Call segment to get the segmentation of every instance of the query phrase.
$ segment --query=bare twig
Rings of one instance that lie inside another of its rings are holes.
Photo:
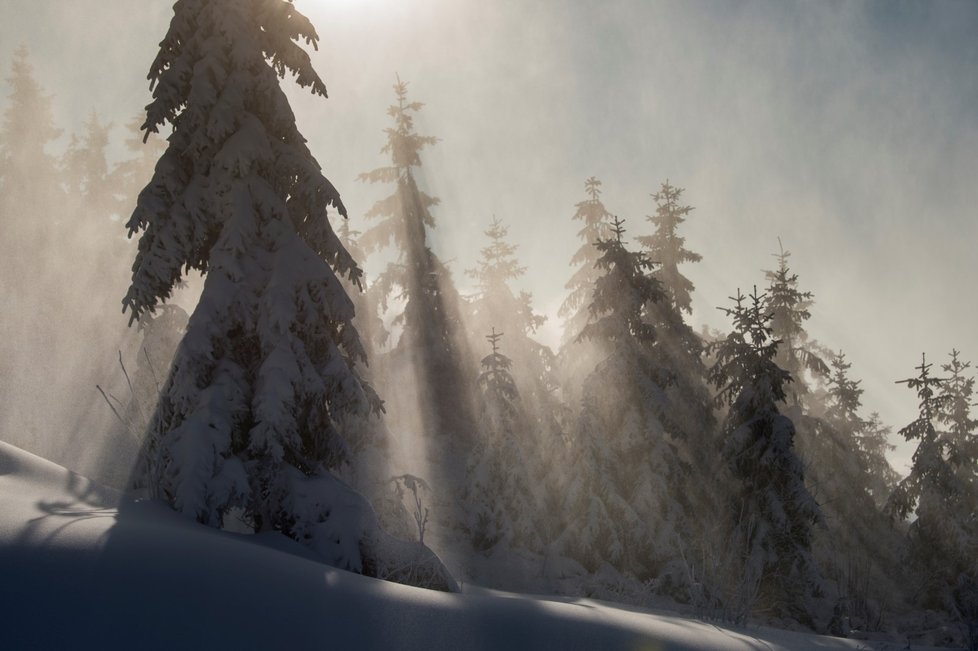
[[[129,427],[127,423],[122,417],[116,408],[109,399],[104,390],[96,383],[96,388],[100,393],[105,401],[121,424],[127,428],[128,431]]]
[[[148,350],[144,348],[143,350],[149,369],[154,381],[157,391],[158,398],[162,392],[160,383],[154,367],[148,354]]]

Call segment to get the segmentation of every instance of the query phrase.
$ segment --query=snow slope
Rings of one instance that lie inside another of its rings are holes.
[[[216,531],[190,521],[156,502],[132,500],[92,483],[52,463],[0,442],[0,649],[214,649],[505,649],[750,650],[884,648],[854,641],[759,628],[732,630],[667,614],[621,608],[586,600],[565,600],[492,592],[449,594],[392,584],[333,569],[305,556],[305,549],[280,536],[249,536]]]

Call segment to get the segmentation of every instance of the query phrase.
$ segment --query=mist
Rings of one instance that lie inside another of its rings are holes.
[[[575,215],[590,177],[601,179],[601,203],[623,222],[626,247],[653,232],[654,195],[666,181],[683,190],[685,244],[703,259],[680,267],[695,287],[686,325],[717,340],[731,331],[730,296],[765,287],[783,249],[803,291],[812,293],[807,341],[824,355],[843,350],[862,389],[862,410],[891,427],[889,462],[901,477],[909,472],[916,444],[895,433],[917,417],[918,398],[898,381],[913,376],[923,353],[939,368],[953,348],[966,360],[977,359],[974,242],[978,240],[978,76],[978,9],[965,3],[882,2],[822,3],[668,1],[603,3],[349,0],[334,3],[299,0],[322,40],[310,55],[330,94],[326,100],[283,80],[299,129],[349,212],[346,226],[332,225],[365,272],[366,294],[348,282],[368,358],[358,369],[384,402],[386,412],[347,425],[354,460],[342,473],[401,537],[423,536],[424,528],[389,503],[396,477],[423,477],[433,513],[427,543],[452,566],[485,580],[494,563],[455,544],[450,529],[468,517],[446,498],[479,499],[468,478],[501,463],[488,450],[507,443],[475,441],[486,424],[526,432],[526,468],[549,466],[538,488],[520,488],[506,499],[546,502],[556,493],[583,491],[568,469],[587,454],[587,425],[576,424],[576,409],[613,421],[615,400],[602,373],[622,351],[575,330],[562,313],[581,240]],[[162,142],[154,136],[144,150],[130,147],[136,119],[152,97],[145,77],[172,14],[170,1],[144,0],[136,13],[125,0],[9,3],[0,11],[0,65],[6,74],[0,114],[10,108],[12,75],[22,45],[34,79],[51,103],[50,173],[9,190],[3,216],[3,289],[0,439],[119,488],[128,482],[184,323],[176,312],[159,342],[121,310],[137,248],[124,227]],[[379,245],[358,250],[356,238],[378,222],[367,213],[393,189],[360,176],[391,163],[387,143],[397,80],[406,81],[416,133],[438,139],[421,150],[412,209],[431,213],[421,252]],[[486,307],[488,281],[478,273],[492,224],[501,225],[521,271],[505,278],[514,298],[527,291],[536,320],[530,329]],[[92,117],[106,128],[108,171],[133,170],[98,206],[72,178],[68,153],[89,133]],[[521,397],[520,416],[500,415],[487,396],[496,352],[508,357]],[[438,315],[443,358],[433,361],[418,352],[428,331],[413,331],[407,314],[430,282],[436,288],[422,312]],[[678,467],[702,462],[694,436],[656,449]],[[194,272],[167,302],[192,314],[203,282]],[[395,265],[409,269],[396,290],[379,298],[374,285]],[[660,391],[663,403],[700,400],[699,385]],[[557,533],[537,543],[551,563],[561,542]],[[548,565],[548,588],[561,591],[565,577]],[[695,433],[702,423],[683,411],[681,429]],[[56,237],[35,237],[38,223],[46,219]],[[828,386],[806,375],[820,400]],[[695,494],[689,499],[708,510],[711,497]]]

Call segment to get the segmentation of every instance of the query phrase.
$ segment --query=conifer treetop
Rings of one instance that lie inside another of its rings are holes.
[[[518,247],[505,240],[509,229],[494,215],[488,229],[482,232],[490,239],[489,244],[481,249],[481,257],[476,268],[466,270],[466,275],[477,280],[483,293],[504,284],[509,280],[517,278],[525,273],[526,268],[519,265],[515,257],[515,253]]]
[[[325,217],[330,207],[347,216],[336,188],[325,178],[295,124],[295,118],[278,80],[289,71],[298,84],[325,98],[325,86],[313,68],[308,55],[294,40],[315,44],[318,37],[310,22],[286,0],[178,0],[171,24],[149,73],[153,95],[142,129],[146,138],[168,122],[172,127],[169,144],[127,225],[130,235],[143,231],[133,273],[133,283],[123,302],[132,322],[170,296],[173,288],[191,268],[205,273],[213,246],[240,247],[241,243],[221,239],[241,230],[223,228],[233,216],[257,206],[258,217],[288,224],[314,253],[328,262],[335,272],[359,283],[361,271],[339,241]]]
[[[866,423],[857,415],[861,405],[861,397],[864,391],[860,386],[862,380],[854,380],[849,377],[848,372],[852,364],[846,361],[845,353],[841,350],[831,358],[832,374],[829,379],[828,395],[831,401],[828,412],[830,416],[854,426],[857,430]]]
[[[490,334],[485,337],[490,343],[492,351],[494,355],[499,353],[499,341],[502,337],[504,333],[501,332],[497,333],[493,327]]]
[[[960,357],[960,351],[952,349],[949,362],[941,365],[942,370],[948,375],[942,388],[940,409],[936,418],[946,429],[949,462],[958,467],[972,466],[972,473],[978,473],[975,465],[978,461],[978,422],[971,414],[971,408],[975,406],[975,377],[967,372],[973,367],[970,362],[963,361]]]
[[[655,227],[654,235],[637,238],[638,242],[647,248],[651,257],[659,267],[655,273],[661,280],[670,299],[677,310],[691,314],[691,293],[694,287],[691,281],[679,272],[679,265],[686,262],[699,262],[703,258],[685,247],[685,238],[678,234],[679,228],[693,208],[687,205],[681,205],[680,200],[684,189],[671,185],[667,179],[661,186],[659,191],[651,195],[656,203],[656,214],[646,217]]]
[[[491,403],[490,408],[495,411],[495,417],[503,417],[509,419],[510,424],[515,421],[516,413],[515,403],[519,400],[519,393],[514,379],[511,374],[512,360],[500,352],[500,344],[503,334],[492,328],[491,333],[485,336],[491,347],[491,354],[481,360],[482,372],[478,375],[477,384],[487,393]]]
[[[582,330],[578,338],[623,342],[633,338],[645,344],[651,344],[655,339],[655,327],[645,319],[646,307],[665,298],[661,283],[650,273],[655,265],[644,252],[627,250],[623,237],[625,231],[624,220],[614,217],[609,229],[611,237],[598,240],[593,247],[601,254],[596,263],[596,270],[605,273],[595,280],[592,300],[588,307],[590,321]]]
[[[785,250],[779,237],[779,253],[773,254],[778,262],[777,268],[773,270],[766,270],[765,275],[769,282],[767,293],[767,308],[770,312],[773,335],[781,341],[781,347],[778,353],[778,361],[795,377],[796,383],[793,393],[795,401],[807,390],[801,377],[806,370],[819,377],[826,377],[831,373],[828,365],[806,345],[808,336],[803,324],[811,317],[810,307],[813,303],[813,296],[811,292],[800,290],[798,286],[798,274],[791,271],[787,261],[791,255],[790,251]]]
[[[908,441],[917,440],[918,444],[914,454],[910,474],[901,481],[889,499],[888,510],[903,518],[915,509],[922,495],[935,486],[947,482],[948,470],[946,462],[946,441],[940,437],[934,422],[945,399],[938,391],[948,379],[930,375],[933,364],[926,362],[926,354],[922,353],[920,365],[916,366],[917,376],[897,381],[915,391],[918,399],[918,417],[897,432]]]
[[[804,336],[803,322],[812,317],[808,308],[812,305],[812,292],[803,292],[798,289],[798,274],[792,272],[787,264],[792,252],[784,250],[779,238],[779,253],[773,254],[778,262],[777,268],[773,270],[765,270],[765,276],[769,280],[768,299],[772,315],[772,326],[776,331],[793,338],[786,343],[793,344],[795,338]]]
[[[570,293],[559,309],[559,315],[563,317],[575,315],[575,323],[571,325],[571,330],[578,330],[587,317],[586,312],[581,310],[588,300],[592,285],[597,276],[594,265],[599,255],[594,247],[595,243],[611,236],[610,225],[612,215],[600,200],[602,182],[592,175],[585,182],[585,189],[588,199],[576,204],[576,211],[572,219],[584,222],[577,235],[583,242],[571,259],[571,265],[579,267],[566,285]]]
[[[919,417],[914,423],[926,423],[931,424],[938,412],[938,408],[943,399],[936,390],[947,382],[947,378],[934,377],[930,373],[933,363],[926,363],[926,353],[921,354],[921,364],[916,367],[918,374],[914,377],[896,381],[897,384],[906,384],[908,388],[916,391],[919,402]],[[900,430],[907,440],[918,438],[916,425],[912,424]]]
[[[734,330],[724,339],[711,343],[708,347],[716,356],[716,362],[709,372],[708,378],[719,390],[716,399],[717,405],[732,405],[747,387],[755,387],[758,393],[751,400],[757,404],[773,404],[786,401],[785,386],[793,380],[789,372],[779,367],[775,361],[780,340],[774,338],[771,323],[771,315],[766,306],[768,297],[754,286],[753,292],[748,296],[744,296],[739,289],[735,297],[730,297],[734,304],[732,308],[718,308],[733,319]]]
[[[439,200],[421,191],[418,187],[412,169],[421,166],[420,152],[426,147],[438,142],[437,137],[420,135],[414,132],[414,116],[424,105],[420,102],[407,102],[407,83],[397,78],[393,87],[397,98],[397,103],[389,107],[387,113],[393,118],[394,126],[385,129],[387,139],[380,152],[389,156],[392,164],[359,174],[358,180],[371,183],[396,183],[396,189],[393,194],[376,202],[364,215],[367,219],[375,219],[379,222],[366,230],[360,239],[361,246],[369,253],[393,244],[397,247],[400,256],[411,255],[411,249],[423,248],[426,238],[426,230],[437,226],[429,208],[438,204]]]

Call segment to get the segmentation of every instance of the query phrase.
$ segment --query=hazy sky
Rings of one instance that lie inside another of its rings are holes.
[[[761,269],[773,267],[780,235],[803,287],[817,299],[808,329],[823,345],[845,349],[866,391],[864,404],[898,429],[915,415],[915,396],[893,381],[912,375],[923,351],[938,362],[954,347],[978,362],[975,244],[978,233],[978,2],[733,2],[389,0],[296,1],[313,21],[323,41],[313,60],[331,92],[328,101],[293,92],[299,126],[361,229],[360,216],[384,190],[356,182],[356,175],[385,163],[380,153],[395,73],[409,81],[411,98],[426,102],[416,126],[442,140],[424,156],[424,180],[429,192],[441,198],[434,244],[464,288],[483,239],[481,232],[494,214],[509,224],[539,310],[553,315],[570,272],[566,263],[579,244],[572,216],[588,175],[603,179],[606,205],[635,236],[649,232],[644,217],[655,210],[650,195],[665,178],[686,189],[686,201],[696,208],[686,224],[687,245],[705,259],[683,271],[696,283],[693,323],[727,329],[725,317],[715,309],[738,289],[765,283]],[[125,124],[150,100],[145,76],[171,14],[170,0],[9,0],[0,6],[0,62],[7,77],[12,51],[23,42],[30,47],[39,82],[55,96],[57,121],[71,133],[93,108],[117,125]],[[556,341],[560,324],[554,315],[544,336]],[[910,457],[904,447],[896,463]]]

